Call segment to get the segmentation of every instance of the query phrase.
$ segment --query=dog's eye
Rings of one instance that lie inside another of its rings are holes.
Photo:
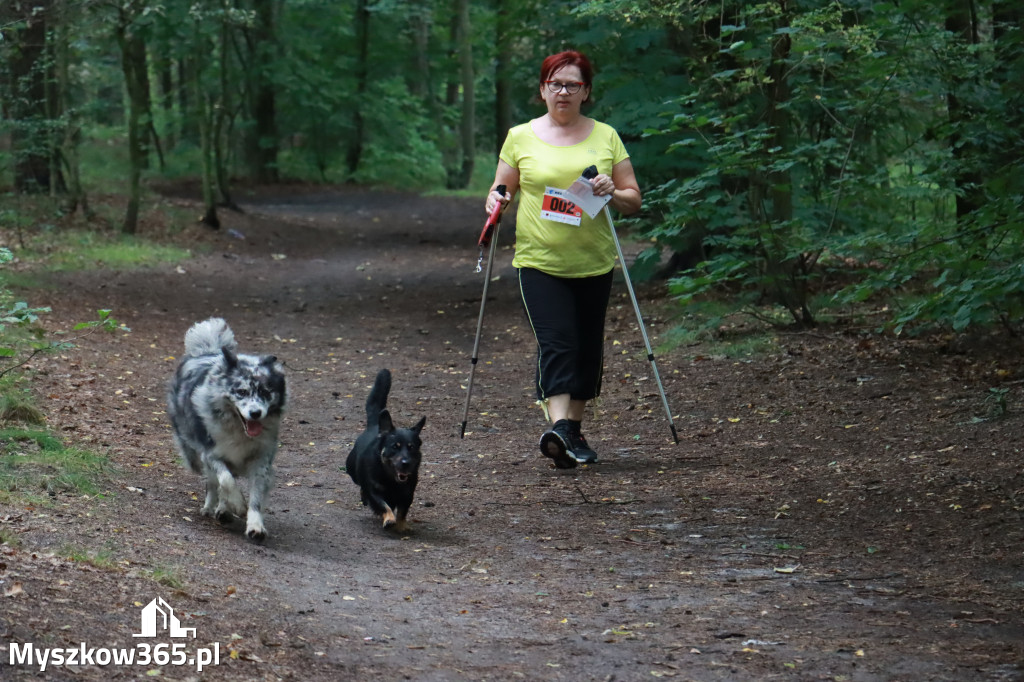
[[[247,388],[237,388],[234,392],[235,395],[240,398],[247,398],[250,394],[250,390]]]

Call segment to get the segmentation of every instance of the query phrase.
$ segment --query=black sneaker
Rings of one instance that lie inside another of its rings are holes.
[[[594,450],[590,448],[585,438],[579,429],[573,425],[570,425],[569,442],[569,448],[574,458],[577,462],[587,464],[596,463],[598,460],[598,455]]]
[[[555,422],[550,430],[546,431],[542,436],[540,442],[540,449],[543,455],[553,460],[556,467],[560,469],[571,469],[577,466],[577,461],[570,446],[571,438],[569,421],[564,419]]]

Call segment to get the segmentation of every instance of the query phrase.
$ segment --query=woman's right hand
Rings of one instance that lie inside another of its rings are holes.
[[[485,204],[485,212],[489,215],[493,212],[496,205],[499,202],[506,205],[511,199],[510,193],[506,192],[504,196],[492,188],[488,195]]]

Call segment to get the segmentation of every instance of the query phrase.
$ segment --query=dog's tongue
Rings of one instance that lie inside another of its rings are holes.
[[[263,425],[261,422],[253,420],[244,420],[244,423],[247,436],[252,437],[256,437],[260,435],[263,429]]]

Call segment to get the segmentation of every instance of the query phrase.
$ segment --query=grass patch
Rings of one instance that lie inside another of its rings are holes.
[[[661,348],[690,348],[690,355],[715,356],[746,360],[766,356],[778,351],[779,345],[775,324],[783,325],[784,319],[776,308],[758,311],[756,315],[745,312],[735,312],[728,304],[711,299],[689,306],[685,318],[675,324],[666,332],[662,332]]]
[[[148,571],[149,577],[158,583],[176,590],[180,590],[184,589],[185,583],[179,571],[176,567],[164,565],[156,565],[152,570]]]
[[[106,570],[112,570],[117,568],[117,562],[111,549],[107,548],[96,550],[88,550],[71,546],[65,546],[60,550],[59,554],[72,561],[79,563],[90,565],[96,568]]]
[[[702,346],[704,354],[722,356],[731,359],[743,359],[748,360],[763,357],[778,351],[778,339],[776,334],[769,330],[745,330],[710,340]]]
[[[47,259],[46,268],[55,271],[88,270],[94,268],[128,268],[154,265],[166,262],[176,262],[188,259],[191,255],[187,249],[173,246],[155,244],[127,235],[113,235],[91,232],[64,233],[64,239],[59,248],[52,249]]]
[[[0,423],[15,423],[39,426],[45,422],[45,415],[35,404],[30,389],[26,388],[20,388],[18,384],[27,383],[21,375],[11,374],[0,378]],[[4,365],[0,363],[0,370]]]
[[[91,204],[94,215],[89,221],[79,212],[67,215],[60,205],[49,197],[0,194],[0,237],[21,263],[30,267],[6,268],[2,270],[4,286],[22,289],[33,288],[32,271],[58,271],[85,270],[103,267],[124,269],[179,262],[191,258],[193,254],[190,249],[167,244],[169,236],[177,234],[195,221],[189,210],[151,198],[144,199],[145,209],[139,219],[139,233],[132,235],[124,234],[119,229],[124,217],[124,207],[117,197],[105,196],[93,197]]]
[[[61,441],[44,430],[17,428],[0,428],[0,502],[17,503],[28,502],[38,504],[48,496],[53,496],[60,492],[94,496],[101,494],[100,484],[110,472],[111,467],[107,458],[88,451],[72,447],[65,447]]]
[[[14,532],[0,527],[0,545],[5,545],[16,549],[22,546],[21,540]]]
[[[40,289],[45,285],[36,274],[25,271],[20,272],[0,272],[0,290],[23,291]]]

